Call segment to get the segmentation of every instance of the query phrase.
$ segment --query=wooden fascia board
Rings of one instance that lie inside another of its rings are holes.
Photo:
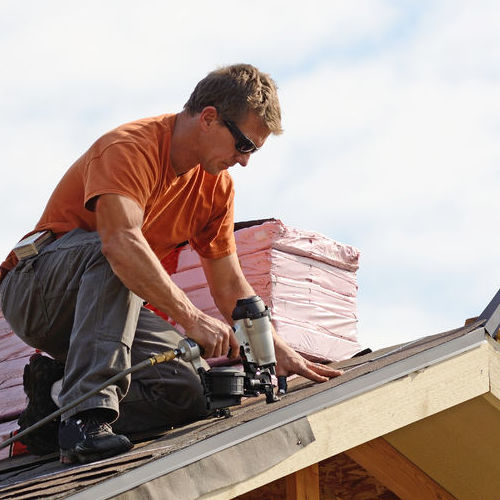
[[[490,390],[491,395],[500,401],[500,342],[492,339],[489,336],[488,339],[489,353],[490,351],[488,370],[489,368]]]
[[[239,495],[314,464],[318,462],[424,418],[478,396],[489,392],[490,388],[489,366],[494,347],[488,342],[483,342],[478,347],[385,384],[377,388],[307,416],[316,439],[313,443],[266,471],[245,481],[203,496],[204,499],[226,499]]]

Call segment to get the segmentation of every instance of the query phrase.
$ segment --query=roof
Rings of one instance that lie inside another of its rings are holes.
[[[498,331],[500,292],[478,320],[467,326],[430,336],[338,363],[345,371],[345,375],[322,384],[314,384],[298,377],[293,383],[290,392],[279,402],[267,406],[262,398],[247,400],[243,406],[234,408],[232,418],[200,421],[138,444],[128,453],[92,464],[70,467],[61,465],[52,457],[36,460],[23,457],[0,462],[0,498],[68,497],[73,498],[136,498],[140,495],[149,498],[230,498],[378,437],[391,433],[480,396],[487,395],[495,401],[500,399],[500,357],[498,345],[487,332]]]

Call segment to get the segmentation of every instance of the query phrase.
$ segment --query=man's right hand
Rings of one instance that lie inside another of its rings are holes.
[[[227,355],[230,351],[230,358],[236,358],[239,354],[239,343],[231,327],[225,323],[200,311],[200,315],[190,328],[185,329],[186,336],[198,343],[204,349],[203,358],[213,358]]]

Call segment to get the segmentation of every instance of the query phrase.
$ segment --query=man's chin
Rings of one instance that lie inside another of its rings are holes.
[[[227,166],[218,167],[213,165],[204,165],[202,164],[201,166],[206,173],[217,176],[221,171],[227,170]]]

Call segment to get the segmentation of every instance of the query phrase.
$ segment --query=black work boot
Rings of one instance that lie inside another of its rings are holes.
[[[58,409],[51,396],[51,390],[53,383],[62,378],[64,373],[64,365],[51,358],[38,353],[31,356],[29,364],[25,366],[23,376],[24,391],[28,397],[28,403],[26,408],[21,414],[18,420],[20,432],[41,420]],[[57,435],[60,418],[58,417],[44,426],[31,432],[21,439],[22,443],[26,445],[29,452],[34,454],[41,455],[54,452],[58,449]]]
[[[114,434],[109,423],[100,420],[87,412],[82,416],[74,416],[59,424],[59,432],[60,461],[66,464],[79,463],[84,464],[110,457],[127,451],[131,449],[133,445],[126,436]]]

